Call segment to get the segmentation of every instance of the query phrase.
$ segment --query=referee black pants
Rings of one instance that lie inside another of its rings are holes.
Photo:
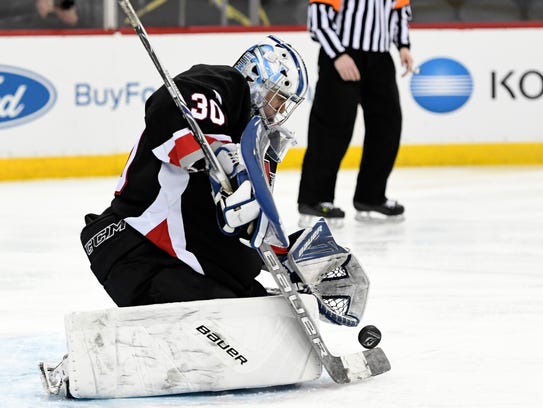
[[[348,51],[355,61],[361,74],[361,80],[357,82],[343,81],[337,72],[332,61],[321,48],[319,59],[319,75],[309,121],[307,148],[303,163],[301,180],[299,190],[298,203],[313,204],[320,202],[334,202],[337,172],[352,138],[358,105],[363,109],[365,131],[362,156],[353,201],[369,204],[380,204],[384,202],[387,182],[398,153],[402,123],[402,117],[394,63],[389,53],[364,52],[355,50]]]

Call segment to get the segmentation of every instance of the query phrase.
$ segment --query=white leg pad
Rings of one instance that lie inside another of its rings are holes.
[[[111,309],[99,311],[70,313],[65,319],[68,348],[67,368],[70,394],[76,398],[104,398],[150,396],[195,392],[273,386],[309,381],[320,377],[322,370],[320,361],[284,299],[280,295],[261,298],[224,299]],[[314,321],[318,322],[318,306],[312,295],[302,295],[305,304]]]

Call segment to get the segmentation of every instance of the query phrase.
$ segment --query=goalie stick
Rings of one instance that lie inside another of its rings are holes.
[[[298,293],[290,282],[289,274],[269,244],[264,242],[257,250],[267,269],[272,275],[283,296],[290,306],[299,323],[303,329],[329,375],[337,383],[347,383],[377,375],[390,370],[390,365],[383,351],[379,348],[364,351],[343,356],[333,356],[326,346],[316,325],[308,313]],[[229,181],[217,158],[187,106],[180,92],[168,72],[164,69],[152,47],[145,29],[134,10],[129,0],[118,0],[120,5],[160,74],[172,98],[193,131],[195,139],[201,147],[212,174],[221,184],[227,194],[232,192]]]

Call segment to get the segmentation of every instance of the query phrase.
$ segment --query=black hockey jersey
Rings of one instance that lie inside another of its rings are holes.
[[[163,85],[147,100],[145,108],[145,130],[131,153],[121,177],[111,207],[112,211],[145,237],[171,256],[178,258],[197,272],[210,276],[230,287],[243,288],[260,273],[261,259],[255,251],[240,243],[237,237],[224,235],[218,226],[216,218],[216,208],[212,198],[209,178],[205,172],[195,172],[190,168],[203,156],[189,126]],[[248,83],[237,70],[228,66],[197,65],[175,77],[175,82],[212,148],[228,142],[239,143],[242,132],[250,118],[250,97]]]

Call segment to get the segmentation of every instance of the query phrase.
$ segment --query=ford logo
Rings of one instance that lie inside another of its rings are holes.
[[[425,62],[420,67],[419,74],[411,76],[410,89],[413,97],[419,106],[429,111],[436,113],[444,113],[451,112],[460,108],[467,102],[473,91],[473,81],[470,73],[462,64],[452,59],[444,58],[436,58]]]
[[[45,78],[33,72],[14,67],[0,65],[0,129],[17,125],[31,121],[41,116],[51,109],[56,100],[56,91],[52,84]]]

